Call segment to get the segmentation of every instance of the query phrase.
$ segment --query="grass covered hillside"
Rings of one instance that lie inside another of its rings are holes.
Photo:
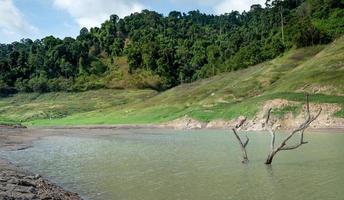
[[[342,108],[333,114],[338,117],[344,118],[344,36],[328,45],[322,45],[292,50],[273,60],[242,70],[222,74],[211,78],[205,79],[189,84],[184,84],[160,93],[153,90],[126,90],[106,89],[76,93],[67,93],[63,92],[42,94],[33,93],[29,94],[20,94],[0,99],[0,122],[5,123],[21,122],[26,125],[38,126],[45,125],[125,124],[159,123],[169,121],[186,115],[202,121],[210,121],[216,119],[229,120],[243,115],[253,118],[266,101],[276,99],[284,99],[299,102],[304,102],[304,92],[312,93],[311,102],[336,104]],[[282,115],[301,111],[301,106],[287,106],[276,111],[277,115]]]
[[[124,105],[128,106],[132,104],[138,103],[155,95],[158,92],[151,90],[103,90],[99,90],[75,93],[52,93],[40,94],[36,93],[22,94],[18,94],[12,97],[5,98],[1,98],[0,103],[0,111],[1,115],[0,119],[0,123],[5,124],[14,124],[20,122],[28,122],[40,119],[52,121],[73,115],[92,111],[96,111],[100,114],[107,109],[112,109],[116,107],[120,107]]]

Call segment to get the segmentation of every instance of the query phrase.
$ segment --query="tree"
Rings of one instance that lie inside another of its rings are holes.
[[[131,74],[134,70],[139,69],[142,63],[142,56],[140,50],[133,44],[129,44],[131,45],[128,45],[126,49],[125,48],[128,57],[129,65],[129,71]]]
[[[242,163],[247,163],[249,161],[246,149],[246,145],[247,146],[249,142],[249,139],[246,135],[246,140],[244,143],[243,141],[238,134],[238,129],[240,129],[242,127],[246,120],[246,118],[242,118],[244,119],[240,119],[239,123],[233,128],[232,129],[233,132],[236,138],[237,139],[241,149],[242,153],[242,158],[243,156]]]
[[[310,111],[309,104],[309,97],[307,94],[306,99],[306,108],[307,116],[304,122],[297,127],[299,128],[294,129],[280,144],[276,146],[276,131],[279,126],[274,124],[274,123],[271,119],[271,113],[272,109],[270,108],[268,111],[266,120],[264,125],[266,129],[270,133],[271,137],[270,153],[269,154],[266,159],[265,164],[270,165],[272,162],[275,155],[280,151],[289,150],[293,150],[298,148],[303,145],[309,143],[305,141],[304,140],[304,133],[305,131],[310,125],[314,120],[316,120],[321,113],[322,109],[320,108],[317,113],[316,115],[312,116]],[[294,145],[287,145],[287,143],[295,134],[299,133],[300,138],[298,143]]]
[[[9,87],[16,88],[17,83],[45,74],[47,80],[61,80],[66,79],[75,80],[82,76],[83,78],[95,75],[102,79],[105,74],[101,72],[105,69],[111,69],[117,57],[126,56],[129,64],[128,72],[133,73],[142,69],[152,72],[154,76],[158,76],[172,87],[181,83],[190,82],[207,77],[213,76],[220,72],[242,69],[276,57],[291,48],[308,46],[327,43],[344,33],[343,25],[344,3],[340,0],[267,0],[265,8],[253,4],[250,11],[241,13],[237,11],[220,15],[207,15],[197,10],[184,13],[172,10],[167,17],[153,11],[145,10],[132,14],[121,19],[117,15],[113,15],[100,26],[88,29],[84,27],[76,38],[67,37],[62,40],[52,36],[48,36],[40,40],[33,41],[29,39],[25,39],[9,44],[0,44],[1,81]],[[76,84],[72,81],[67,83]],[[76,88],[72,86],[68,88]]]
[[[85,27],[83,27],[80,31],[80,32],[79,36],[84,37],[88,35],[89,34],[89,30]]]
[[[214,45],[210,45],[209,47],[208,45],[207,52],[207,57],[208,63],[211,65],[212,69],[212,76],[215,76],[216,72],[215,71],[216,64],[219,63],[220,60],[219,59],[221,55],[220,54],[220,50],[218,46]]]

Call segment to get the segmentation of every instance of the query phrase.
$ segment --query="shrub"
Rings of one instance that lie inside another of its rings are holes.
[[[64,91],[72,91],[73,89],[73,80],[71,79],[67,79],[61,77],[54,79],[50,79],[48,83],[48,85],[49,91],[53,92]]]
[[[35,92],[44,93],[49,91],[48,82],[47,84],[48,80],[46,77],[47,76],[42,75],[38,77],[35,77],[29,80],[28,83],[29,87]]]
[[[28,82],[30,81],[27,79],[22,80],[21,78],[20,78],[16,80],[15,84],[15,88],[20,92],[32,92],[32,89],[30,87]]]

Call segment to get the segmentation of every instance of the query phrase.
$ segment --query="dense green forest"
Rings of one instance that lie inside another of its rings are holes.
[[[116,65],[118,58],[127,58],[129,66],[128,73],[134,74],[143,70],[161,78],[159,84],[150,87],[160,90],[215,75],[223,72],[236,70],[274,58],[289,49],[320,44],[328,43],[344,33],[344,0],[268,0],[264,7],[257,5],[252,5],[250,11],[241,13],[235,11],[221,15],[209,15],[194,11],[183,13],[175,11],[171,12],[166,16],[153,11],[144,10],[121,19],[114,14],[98,28],[82,28],[76,39],[69,37],[62,39],[49,36],[39,40],[23,39],[19,42],[14,42],[10,44],[0,44],[0,95],[22,92],[80,91],[108,87],[104,84],[95,84],[94,80],[101,79],[111,73],[110,66]]]

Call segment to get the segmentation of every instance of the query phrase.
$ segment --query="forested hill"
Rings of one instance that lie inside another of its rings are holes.
[[[251,10],[243,13],[233,12],[217,16],[204,14],[197,11],[191,11],[186,14],[174,11],[165,16],[153,11],[144,10],[121,19],[114,14],[98,28],[82,29],[76,39],[69,37],[61,39],[50,36],[34,41],[26,39],[10,44],[0,44],[0,95],[19,92],[77,91],[110,87],[108,83],[122,80],[125,74],[133,75],[137,74],[142,79],[153,79],[154,81],[140,81],[147,84],[135,84],[136,87],[151,87],[157,89],[163,89],[215,75],[223,72],[236,70],[271,59],[290,49],[319,44],[328,43],[344,33],[344,0],[268,0],[264,8],[258,5],[252,5]],[[120,66],[122,62],[130,64],[124,70]]]

